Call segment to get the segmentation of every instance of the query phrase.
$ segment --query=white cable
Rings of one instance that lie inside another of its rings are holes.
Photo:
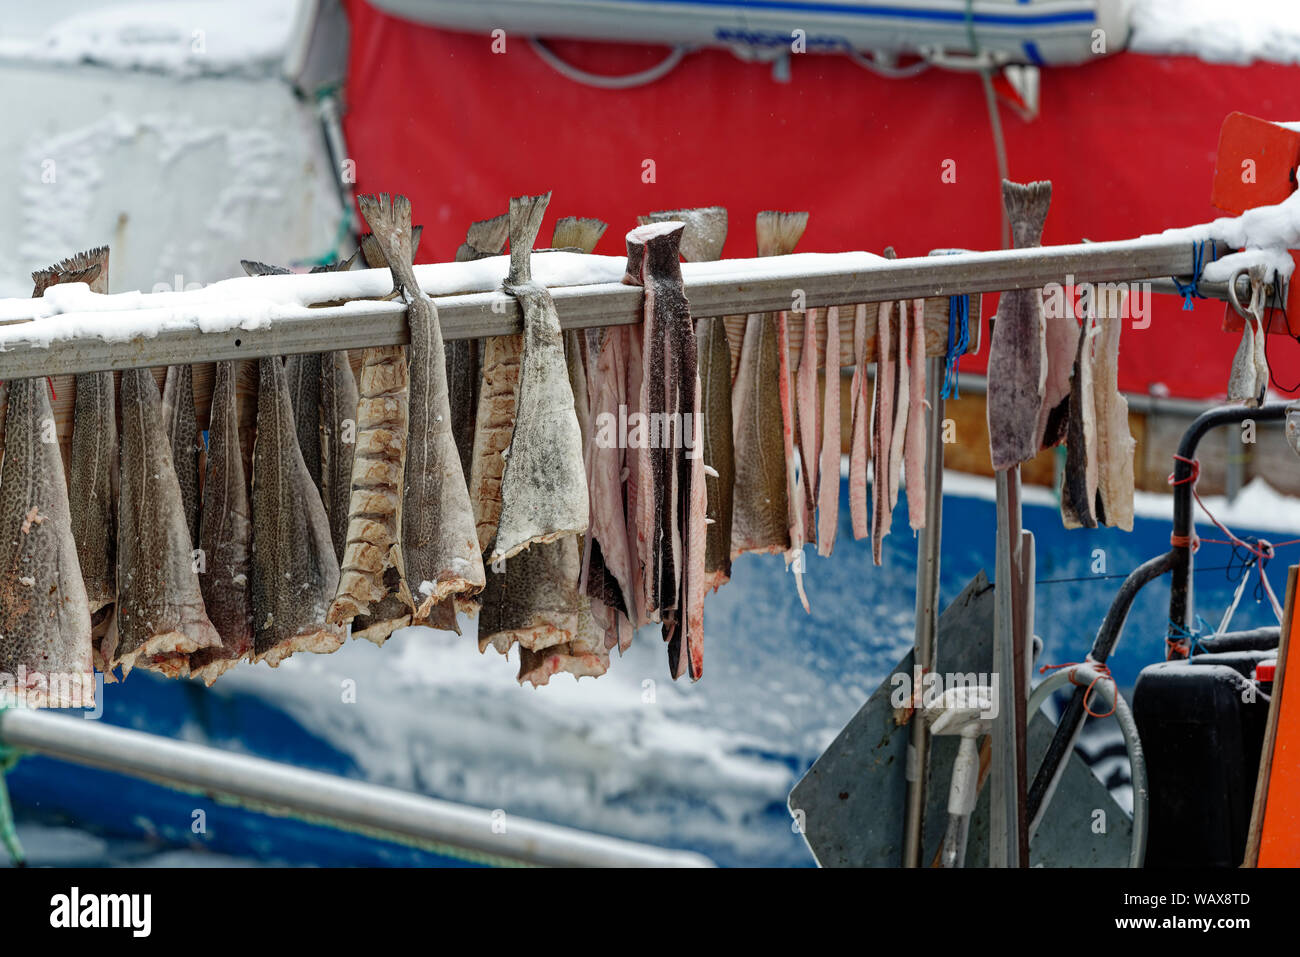
[[[850,50],[847,55],[854,63],[867,70],[883,77],[893,79],[907,78],[918,75],[933,66],[928,60],[923,58],[917,62],[906,67],[894,67],[879,62],[874,56],[870,57],[864,55],[855,50]]]
[[[1028,701],[1027,712],[1030,719],[1037,713],[1050,694],[1077,676],[1081,683],[1092,686],[1093,691],[1111,704],[1123,735],[1130,763],[1133,792],[1132,838],[1130,850],[1129,867],[1142,868],[1146,851],[1148,798],[1144,753],[1134,718],[1128,704],[1120,694],[1113,679],[1107,674],[1102,674],[1091,664],[1082,663],[1055,671],[1035,688]],[[1041,820],[1054,792],[1054,788],[1044,796],[1039,816]]]
[[[558,73],[575,82],[600,89],[615,90],[627,89],[648,84],[658,80],[673,70],[691,49],[684,45],[675,46],[662,62],[637,73],[614,76],[595,74],[582,70],[566,62],[551,50],[537,37],[529,37],[529,43],[538,56]]]

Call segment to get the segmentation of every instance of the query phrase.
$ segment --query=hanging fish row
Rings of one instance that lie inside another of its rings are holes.
[[[0,674],[27,674],[26,700],[56,706],[70,704],[70,694],[31,694],[54,673],[89,677],[92,662],[109,676],[139,667],[210,683],[241,659],[277,663],[297,651],[333,652],[349,633],[381,644],[398,628],[414,624],[459,632],[456,612],[478,615],[479,650],[519,648],[519,680],[541,685],[554,674],[601,675],[640,625],[660,624],[673,677],[703,674],[703,596],[729,580],[732,559],[743,552],[782,552],[793,569],[803,604],[802,551],[806,542],[831,555],[838,518],[840,468],[839,307],[806,313],[798,369],[790,368],[787,313],[692,320],[678,261],[717,260],[726,234],[726,210],[717,207],[650,214],[627,236],[627,283],[645,288],[643,323],[562,333],[550,294],[531,279],[530,257],[550,196],[513,198],[508,214],[472,225],[457,261],[498,255],[510,239],[510,269],[503,288],[523,308],[523,334],[443,343],[434,303],[420,290],[412,265],[420,234],[406,197],[366,196],[358,201],[372,232],[361,240],[367,266],[392,270],[394,297],[406,302],[411,344],[364,349],[358,384],[345,351],[259,360],[251,484],[245,472],[233,362],[216,362],[203,481],[191,367],[169,367],[161,396],[149,370],[106,373],[78,375],[68,491],[43,381],[9,383],[0,516],[15,537],[0,543],[7,581],[0,595]],[[924,522],[924,315],[919,301],[877,306],[874,392],[868,412],[868,306],[855,306],[850,495],[855,538],[871,535],[876,563],[905,468],[912,528]],[[54,283],[81,282],[107,292],[108,249],[101,247],[35,274],[37,296]],[[808,214],[771,212],[758,217],[759,255],[792,253]],[[590,253],[607,227],[599,220],[571,217],[558,221],[551,246]],[[665,424],[661,436],[611,433],[611,423],[634,421]],[[874,483],[874,523],[867,522],[867,462],[874,456],[881,479]],[[819,327],[824,329],[828,388],[818,397]],[[289,271],[245,261],[253,275]],[[352,259],[315,270],[349,269]]]

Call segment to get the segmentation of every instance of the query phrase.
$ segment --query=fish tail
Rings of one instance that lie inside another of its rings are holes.
[[[1002,185],[1004,206],[1013,234],[1015,249],[1040,245],[1051,198],[1051,181],[1038,181],[1027,184],[1018,184],[1005,179]]]
[[[532,196],[511,197],[509,208],[510,266],[506,282],[507,287],[525,284],[531,281],[530,256],[552,193],[548,193]]]

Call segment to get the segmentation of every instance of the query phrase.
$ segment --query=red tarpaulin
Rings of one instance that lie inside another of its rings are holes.
[[[935,247],[998,248],[1000,202],[992,137],[978,77],[932,69],[911,79],[882,79],[840,56],[794,55],[790,83],[777,82],[769,65],[742,62],[724,50],[694,52],[666,77],[632,90],[598,90],[559,76],[534,53],[523,36],[508,35],[506,53],[492,53],[490,37],[446,32],[391,18],[359,0],[349,0],[352,32],[345,129],[359,191],[405,192],[425,228],[419,261],[449,261],[471,222],[504,212],[509,195],[554,190],[542,243],[559,215],[598,216],[611,224],[596,252],[619,255],[637,213],[715,203],[729,209],[728,258],[755,255],[754,215],[764,209],[810,210],[811,217],[799,251],[897,250],[900,256],[923,255]],[[1206,64],[1193,58],[1119,54],[1082,67],[1042,69],[1042,115],[1029,123],[1002,109],[1011,179],[1051,179],[1054,190],[1044,243],[1127,238],[1221,216],[1208,202],[1220,124],[1232,110],[1283,120],[1300,117],[1300,68],[1261,64],[1244,67]],[[1150,328],[1126,330],[1122,343],[1120,388],[1144,393],[1162,382],[1174,396],[1222,396],[1238,335],[1221,332],[1222,304],[1200,300],[1190,313],[1173,297],[1155,296]],[[567,60],[591,72],[619,74],[642,70],[663,58],[663,47],[553,41],[551,46]],[[1283,336],[1270,336],[1269,359],[1282,386],[1300,381],[1300,346]],[[987,348],[962,368],[983,371]],[[947,160],[955,162],[956,183],[942,178]],[[653,161],[654,183],[642,182],[647,161]]]

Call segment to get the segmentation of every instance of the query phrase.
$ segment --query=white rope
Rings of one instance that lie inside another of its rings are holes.
[[[684,45],[675,46],[663,61],[641,72],[616,76],[595,74],[582,70],[563,60],[538,38],[530,37],[528,42],[539,57],[561,75],[575,82],[600,89],[615,90],[627,89],[655,82],[673,70],[691,49]]]
[[[929,69],[932,65],[927,59],[922,59],[917,62],[906,67],[896,67],[883,64],[873,56],[869,57],[855,50],[850,50],[847,55],[850,60],[867,70],[883,77],[894,79],[907,78],[917,75]]]

